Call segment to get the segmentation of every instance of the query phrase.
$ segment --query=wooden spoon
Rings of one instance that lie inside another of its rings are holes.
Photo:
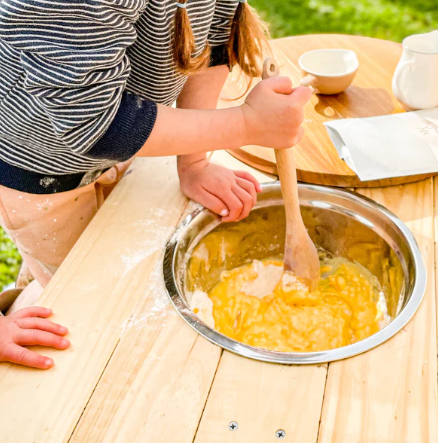
[[[284,149],[280,150],[274,149],[278,173],[280,180],[284,202],[286,217],[286,236],[284,258],[284,269],[293,271],[295,275],[304,281],[311,290],[317,287],[320,276],[320,264],[317,250],[309,235],[302,219],[300,210],[298,190],[296,170],[293,149]],[[279,69],[277,64],[272,58],[268,58],[264,61],[262,79],[273,77],[279,74]]]

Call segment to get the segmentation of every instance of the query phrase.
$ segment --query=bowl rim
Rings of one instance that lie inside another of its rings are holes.
[[[298,62],[301,70],[316,77],[321,78],[339,78],[349,76],[357,72],[359,68],[359,61],[357,55],[355,51],[349,49],[337,48],[321,48],[308,51],[304,53],[299,57]],[[349,53],[354,55],[355,67],[344,73],[338,74],[322,74],[315,71],[309,69],[305,67],[304,60],[308,55],[313,54],[318,52],[323,53],[332,53],[336,52],[341,53]]]
[[[178,226],[166,246],[163,263],[163,274],[168,297],[178,313],[183,319],[187,323],[201,335],[212,343],[240,356],[270,363],[303,365],[310,364],[320,364],[345,359],[368,351],[384,343],[404,328],[414,315],[423,300],[427,284],[427,271],[420,250],[412,233],[406,225],[393,213],[383,206],[369,198],[348,190],[317,185],[303,184],[299,183],[299,189],[321,192],[344,197],[379,211],[396,226],[403,235],[410,250],[415,268],[415,282],[413,286],[411,296],[397,316],[385,327],[373,335],[361,341],[339,348],[324,351],[300,353],[272,351],[254,347],[234,340],[218,332],[201,321],[191,310],[176,284],[175,268],[176,252],[181,237],[186,231],[193,220],[209,210],[200,207],[191,212]],[[262,184],[263,190],[276,189],[280,186],[279,181]],[[256,205],[254,209],[261,207]]]

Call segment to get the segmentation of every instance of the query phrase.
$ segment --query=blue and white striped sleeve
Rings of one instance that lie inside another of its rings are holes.
[[[152,130],[157,115],[156,104],[124,92],[127,79],[130,74],[130,64],[125,50],[136,41],[135,22],[147,4],[147,0],[69,0],[1,0],[0,5],[0,39],[20,51],[22,64],[25,74],[25,89],[36,101],[49,118],[61,143],[77,153],[97,158],[123,161],[135,154],[142,146]]]
[[[240,0],[217,0],[214,14],[208,38],[208,41],[211,48],[211,57],[210,66],[227,65],[231,68],[229,65],[228,44],[230,38],[231,26],[239,1]]]

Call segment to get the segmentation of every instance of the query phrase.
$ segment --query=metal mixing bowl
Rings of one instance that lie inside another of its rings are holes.
[[[258,196],[258,202],[248,218],[238,223],[221,223],[219,218],[206,209],[197,209],[181,223],[166,247],[164,263],[164,277],[170,300],[184,320],[199,333],[212,342],[230,351],[245,357],[270,362],[286,364],[310,364],[327,362],[342,359],[365,352],[383,343],[403,328],[412,317],[420,304],[426,287],[426,271],[419,249],[411,232],[394,214],[372,201],[349,191],[313,185],[299,185],[301,211],[310,235],[315,244],[333,254],[359,263],[377,277],[384,293],[391,322],[380,331],[366,339],[344,347],[320,352],[298,353],[276,352],[253,347],[230,339],[204,324],[191,310],[186,296],[198,289],[209,292],[218,281],[222,271],[240,266],[253,260],[281,255],[284,248],[285,220],[280,184],[277,182],[263,185],[264,192]],[[213,255],[208,265],[202,260],[192,255],[193,249],[208,235],[215,236],[213,244],[217,244],[217,251],[209,251]]]

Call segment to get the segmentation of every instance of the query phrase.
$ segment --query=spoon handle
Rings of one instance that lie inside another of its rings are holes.
[[[296,169],[293,148],[278,150],[274,148],[278,173],[280,180],[282,190],[287,223],[286,242],[286,248],[284,260],[285,264],[285,268],[291,268],[289,248],[293,241],[292,237],[297,235],[296,229],[305,230],[300,211]],[[262,78],[265,79],[277,76],[279,73],[279,67],[273,58],[268,58],[264,60]]]

